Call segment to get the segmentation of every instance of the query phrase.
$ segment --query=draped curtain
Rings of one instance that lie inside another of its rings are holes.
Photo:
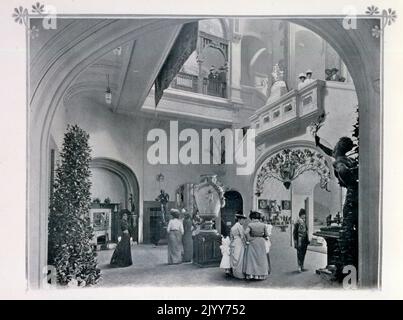
[[[183,25],[180,32],[175,41],[173,46],[164,63],[155,81],[155,106],[157,106],[163,94],[163,92],[170,84],[180,70],[183,65],[192,53],[192,52],[196,50],[198,35],[198,22],[193,22],[191,23],[187,23]]]

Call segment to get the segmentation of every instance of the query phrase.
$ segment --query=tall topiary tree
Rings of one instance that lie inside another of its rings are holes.
[[[88,143],[89,135],[76,125],[67,125],[62,151],[60,155],[61,159],[56,170],[54,189],[51,197],[48,229],[49,233],[48,263],[56,268],[58,283],[67,285],[71,280],[76,279],[79,285],[87,285],[94,284],[100,279],[100,271],[97,267],[96,253],[92,249],[90,242],[94,234],[90,224],[89,213],[91,199],[90,189],[91,185],[89,167],[91,159],[90,154],[91,150]]]

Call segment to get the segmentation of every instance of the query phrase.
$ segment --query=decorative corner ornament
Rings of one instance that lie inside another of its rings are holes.
[[[21,6],[17,7],[19,8],[14,8],[14,12],[12,13],[12,17],[16,23],[20,24],[24,24],[32,40],[39,36],[39,28],[36,26],[29,27],[29,23],[28,18],[31,16],[28,9]],[[42,17],[46,18],[44,17],[49,14],[45,12],[45,5],[38,2],[37,2],[31,7],[31,11],[35,16]]]
[[[397,17],[396,11],[391,9],[392,8],[387,9],[383,9],[381,15],[379,9],[379,8],[373,5],[366,8],[368,9],[365,12],[367,15],[381,18],[381,24],[379,25],[375,25],[372,29],[372,36],[376,38],[379,38],[383,33],[386,26],[389,26],[396,21]]]

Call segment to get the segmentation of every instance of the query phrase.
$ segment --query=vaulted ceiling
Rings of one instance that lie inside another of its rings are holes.
[[[72,98],[81,95],[90,96],[94,103],[110,108],[113,112],[134,113],[140,109],[153,84],[156,77],[180,29],[180,25],[177,25],[150,32],[115,49],[107,53],[81,73],[74,83],[67,91],[63,99],[63,103],[68,106]],[[109,81],[112,94],[112,104],[108,106],[105,102],[105,92],[108,84],[107,77],[109,77]]]
[[[93,60],[91,64],[84,66],[78,76],[69,85],[63,95],[61,102],[67,107],[79,97],[82,96],[103,107],[108,108],[113,112],[132,113],[139,111],[147,96],[161,67],[165,60],[183,24],[189,21],[184,19],[172,19],[168,20],[152,19],[115,20],[111,19],[58,19],[57,30],[46,30],[42,28],[40,19],[33,19],[30,25],[36,25],[40,31],[37,37],[30,41],[30,89],[31,100],[35,93],[36,89],[44,78],[48,69],[61,57],[68,52],[74,51],[78,55],[84,55],[80,46],[89,40],[98,38],[101,32],[110,32],[111,26],[115,25],[121,29],[127,28],[124,41],[115,40],[119,44],[111,50]],[[112,104],[108,105],[105,101],[105,92],[108,84],[107,79],[108,76],[112,93]],[[92,57],[99,55],[100,50],[93,50]],[[60,73],[64,72],[62,67]]]

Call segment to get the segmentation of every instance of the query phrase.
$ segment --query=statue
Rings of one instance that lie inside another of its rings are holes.
[[[271,74],[273,79],[273,83],[270,89],[270,94],[266,104],[269,104],[277,100],[283,95],[288,92],[286,83],[283,79],[284,73],[280,68],[278,64],[277,64],[273,66],[273,71]]]
[[[131,212],[128,214],[129,222],[129,232],[131,236],[134,241],[137,241],[137,236],[138,232],[137,227],[137,216],[135,210],[135,204],[134,197],[132,193],[130,193],[128,201],[129,201],[128,208],[128,210]]]
[[[161,208],[162,220],[165,225],[166,221],[166,217],[165,219],[167,212],[167,204],[169,201],[169,195],[162,189],[160,192],[159,196],[157,197],[155,201],[159,201],[161,206]]]
[[[133,194],[131,193],[130,192],[129,199],[129,209],[132,214],[135,212],[135,207]]]
[[[220,209],[225,206],[224,187],[218,180],[216,175],[212,174],[213,175],[201,175],[201,182],[194,187],[194,196],[199,214],[199,218],[203,219],[200,229],[195,232],[193,245],[194,247],[194,256],[193,263],[200,266],[219,266],[221,259],[221,252],[219,248],[221,240],[221,236],[215,228],[214,226],[215,220],[219,217]]]
[[[333,166],[335,175],[338,180],[340,186],[347,189],[347,193],[343,207],[343,217],[341,227],[339,244],[341,260],[337,270],[340,276],[344,266],[349,265],[354,265],[358,271],[358,161],[348,156],[347,153],[353,149],[354,145],[353,141],[347,137],[340,138],[333,150],[320,143],[320,138],[316,132],[314,132],[315,142],[318,147],[323,150],[326,154],[334,159]]]

